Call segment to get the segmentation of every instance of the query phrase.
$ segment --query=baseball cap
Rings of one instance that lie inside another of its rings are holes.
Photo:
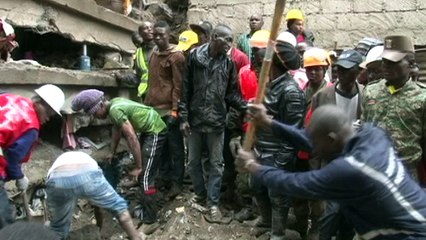
[[[349,69],[355,66],[357,66],[361,63],[363,62],[363,58],[361,54],[357,51],[352,49],[344,51],[343,51],[340,56],[339,56],[335,65],[340,66],[346,69]]]
[[[191,24],[189,25],[192,31],[193,30],[195,32],[202,32],[207,35],[211,35],[210,34],[213,28],[213,26],[210,22],[206,21],[202,21],[198,23],[200,24]]]
[[[411,38],[406,36],[401,36],[395,35],[397,36],[388,36],[385,38],[384,45],[384,49],[382,54],[382,58],[393,62],[398,62],[402,60],[408,53],[414,53],[414,46],[413,42]]]
[[[190,30],[186,30],[179,35],[179,42],[177,46],[176,45],[176,50],[184,51],[188,50],[191,46],[197,43],[198,43],[198,36],[194,31]]]

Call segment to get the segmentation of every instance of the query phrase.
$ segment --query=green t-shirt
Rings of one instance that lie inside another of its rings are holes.
[[[115,98],[111,100],[111,105],[109,109],[109,115],[113,123],[117,126],[121,127],[125,121],[129,120],[133,127],[137,133],[148,133],[157,134],[161,132],[166,129],[166,125],[162,120],[159,114],[151,107],[123,98]]]

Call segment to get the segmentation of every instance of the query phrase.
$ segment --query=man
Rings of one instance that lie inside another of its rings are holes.
[[[287,27],[287,31],[291,32],[296,38],[297,39],[297,43],[303,42],[312,47],[315,40],[315,38],[312,32],[308,31],[305,30],[304,25],[304,17],[302,11],[298,9],[291,9],[286,15]]]
[[[360,70],[359,65],[363,60],[362,55],[358,52],[354,50],[345,50],[339,57],[336,63],[338,70],[338,77],[339,81],[332,86],[321,89],[313,98],[312,103],[312,110],[314,111],[321,106],[330,104],[335,105],[344,111],[349,119],[353,122],[356,122],[361,116],[362,95],[363,87],[356,82]],[[327,201],[326,210],[320,222],[319,237],[322,240],[331,240],[333,235],[337,234],[337,240],[352,239],[354,234],[351,226],[341,212],[339,204],[332,201]],[[318,157],[310,160],[313,169],[317,169],[324,165]],[[312,222],[318,223],[319,218],[322,212],[316,216]]]
[[[274,120],[296,126],[301,127],[303,124],[306,103],[304,94],[288,71],[300,68],[300,58],[296,49],[290,42],[295,42],[295,36],[289,35],[290,39],[285,42],[281,40],[276,43],[271,69],[271,80],[266,91],[264,103],[267,109],[268,113]],[[250,181],[252,190],[259,208],[260,216],[255,227],[271,227],[271,239],[276,240],[285,239],[285,231],[290,205],[290,199],[285,191],[278,191],[262,184],[252,177]],[[275,137],[275,135],[268,129],[258,129],[256,136],[257,141],[254,148],[261,165],[272,166],[289,171],[295,171],[295,166],[297,158],[297,150],[290,141],[284,141]]]
[[[178,50],[182,51],[186,57],[189,53],[189,51],[198,45],[198,36],[194,31],[190,30],[186,30],[179,35],[179,40],[178,44],[175,49]]]
[[[262,28],[264,23],[262,14],[253,14],[249,19],[249,24],[250,32],[248,33],[243,34],[238,38],[237,43],[237,48],[245,53],[250,59],[252,58],[252,54],[250,44],[250,39],[254,33]]]
[[[207,199],[207,203],[210,210],[210,219],[214,222],[220,222],[221,218],[221,213],[218,206],[223,172],[223,146],[227,107],[229,105],[240,111],[245,107],[245,103],[242,99],[238,88],[234,63],[226,56],[232,43],[232,32],[230,28],[224,25],[220,25],[214,28],[211,41],[191,51],[188,57],[182,87],[182,94],[179,108],[181,121],[180,129],[187,138],[188,136],[188,145],[189,173],[193,183],[195,195],[193,200],[197,202],[203,202]],[[206,190],[203,175],[203,170],[201,162],[201,154],[204,146],[206,146],[210,165],[208,169],[208,181]]]
[[[311,48],[304,52],[303,58],[305,70],[308,81],[302,88],[305,92],[308,104],[307,104],[305,120],[305,125],[308,124],[312,115],[312,104],[314,96],[322,89],[326,88],[333,85],[325,80],[327,70],[331,63],[328,54],[325,50],[318,48]],[[323,212],[323,204],[319,201],[308,201],[304,199],[295,199],[293,203],[295,213],[297,220],[296,228],[303,239],[316,239],[318,236],[319,220]],[[299,152],[296,167],[298,171],[306,171],[317,168],[315,165],[316,160],[309,155],[309,153]],[[309,217],[311,221],[311,227],[308,232]]]
[[[153,51],[155,44],[153,41],[153,24],[148,21],[144,21],[138,29],[139,34],[143,40],[139,48],[137,48],[135,56],[135,60],[133,68],[136,72],[131,74],[117,75],[118,80],[132,86],[134,85],[137,86],[137,95],[143,99],[147,89],[148,85],[149,60]]]
[[[381,56],[383,52],[384,46],[375,46],[368,51],[365,61],[360,64],[360,66],[366,74],[366,77],[365,81],[361,81],[358,78],[358,82],[361,84],[366,85],[371,82],[373,82],[379,80],[383,78],[382,63],[381,59],[382,60]]]
[[[62,154],[57,158],[49,170],[46,183],[47,203],[50,213],[50,228],[59,234],[62,239],[67,239],[69,232],[73,214],[78,199],[86,199],[96,206],[108,209],[116,216],[121,226],[132,240],[141,240],[141,237],[133,224],[126,201],[121,197],[117,193],[105,178],[96,161],[87,154],[82,152],[74,151],[70,151]]]
[[[340,55],[336,63],[338,71],[338,78],[339,80],[335,85],[324,88],[317,92],[318,93],[312,97],[312,109],[314,110],[320,106],[330,104],[336,105],[341,109],[345,110],[351,120],[355,121],[361,117],[362,93],[363,87],[356,82],[360,69],[359,64],[362,64],[363,59],[361,54],[354,50],[347,50]]]
[[[394,239],[422,239],[426,237],[426,194],[412,179],[407,173],[396,155],[391,141],[384,130],[368,124],[363,125],[357,130],[352,126],[352,122],[344,111],[337,107],[328,105],[318,108],[314,113],[306,131],[298,129],[293,126],[279,123],[269,118],[266,114],[267,110],[261,104],[251,107],[252,116],[258,126],[265,128],[271,128],[274,133],[281,138],[292,142],[302,149],[315,152],[320,158],[330,161],[325,167],[319,170],[300,173],[292,173],[273,167],[259,165],[252,153],[240,151],[237,164],[242,171],[248,171],[255,175],[257,179],[271,188],[285,192],[294,197],[331,200],[339,203],[344,214],[354,226],[359,239],[369,240]]]
[[[0,95],[0,192],[0,228],[14,222],[12,211],[4,184],[8,181],[14,180],[19,191],[25,192],[28,186],[29,181],[22,170],[22,164],[27,162],[30,158],[33,147],[37,140],[41,125],[45,124],[52,117],[59,114],[65,100],[64,93],[56,85],[46,84],[35,90],[36,95],[31,99],[25,98],[14,94],[6,93]]]
[[[167,129],[159,114],[151,107],[123,98],[114,98],[109,101],[105,99],[103,92],[95,89],[89,89],[80,92],[72,101],[72,109],[75,111],[83,110],[96,118],[103,119],[109,117],[113,123],[111,149],[111,153],[108,159],[111,159],[115,153],[122,134],[126,138],[128,146],[135,160],[135,168],[128,174],[136,179],[139,178],[139,185],[143,192],[140,200],[143,211],[143,222],[142,231],[146,234],[152,234],[159,226],[157,219],[157,209],[156,205],[157,199],[157,190],[155,184],[155,179],[161,159],[161,155],[162,147],[166,137]],[[137,135],[140,134],[139,141]]]
[[[198,37],[198,45],[200,46],[210,41],[211,33],[213,29],[213,27],[211,23],[207,21],[202,21],[198,24],[190,24],[190,29],[196,33]]]
[[[320,90],[324,88],[332,85],[332,83],[328,82],[325,78],[327,70],[331,63],[331,61],[326,51],[322,49],[318,48],[311,48],[305,52],[303,57],[304,61],[304,65],[308,81],[302,89],[305,92],[307,104],[307,113],[305,119],[305,125],[309,122],[312,112],[311,105],[313,96]]]
[[[426,120],[426,90],[415,82],[411,80],[410,73],[415,66],[414,51],[414,46],[411,38],[404,36],[389,36],[385,38],[384,49],[382,56],[382,67],[384,79],[370,84],[365,88],[363,102],[363,111],[362,120],[368,122],[372,122],[376,124],[389,132],[395,146],[397,156],[401,158],[403,164],[414,179],[418,180],[417,168],[419,163],[425,156],[424,152],[426,144],[425,132]]]
[[[160,179],[165,180],[169,183],[170,188],[169,197],[174,197],[181,192],[184,174],[184,153],[183,136],[179,129],[178,116],[178,104],[181,94],[182,76],[185,63],[185,58],[182,52],[174,48],[177,46],[169,44],[170,34],[170,27],[165,21],[159,21],[154,26],[154,41],[157,46],[150,59],[149,64],[151,66],[149,70],[149,86],[144,103],[149,106],[151,106],[161,115],[162,119],[167,125],[167,138],[163,153],[163,160],[161,164]]]

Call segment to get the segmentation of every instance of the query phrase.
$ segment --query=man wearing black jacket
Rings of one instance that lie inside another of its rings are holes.
[[[271,81],[269,82],[264,102],[269,115],[275,120],[287,124],[302,127],[306,106],[306,102],[305,95],[288,71],[300,68],[300,58],[294,45],[295,37],[291,35],[287,35],[289,39],[284,39],[277,41],[271,69]],[[285,231],[287,218],[290,205],[290,200],[286,195],[286,191],[278,191],[271,189],[267,186],[252,178],[250,183],[259,208],[260,216],[256,224],[257,227],[271,227],[271,239],[276,240],[281,240],[285,239]],[[255,150],[261,165],[272,166],[289,171],[295,171],[295,166],[297,158],[297,150],[291,142],[280,139],[274,136],[273,132],[268,129],[258,129],[256,136],[257,140],[255,146]]]
[[[206,200],[210,210],[210,219],[215,222],[220,222],[221,218],[221,213],[218,207],[219,201],[222,178],[224,167],[223,152],[224,132],[228,105],[240,111],[245,108],[245,103],[242,99],[237,83],[235,66],[232,60],[226,55],[232,43],[232,31],[228,26],[222,25],[218,25],[214,30],[212,36],[211,41],[191,51],[188,57],[184,76],[183,80],[181,100],[179,104],[179,114],[181,121],[180,129],[188,139],[188,145],[189,173],[191,177],[194,188],[195,195],[192,200],[199,203]],[[203,146],[207,146],[209,161],[210,165],[206,174],[208,176],[207,190],[205,186],[201,158]]]

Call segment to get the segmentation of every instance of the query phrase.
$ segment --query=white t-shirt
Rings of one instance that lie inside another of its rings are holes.
[[[80,173],[98,169],[99,167],[96,161],[86,153],[78,151],[69,151],[71,152],[66,152],[60,155],[55,161],[51,167],[48,172],[48,178],[53,172],[60,173],[61,176],[70,176],[75,175]]]
[[[358,99],[358,93],[350,98],[351,97],[344,96],[339,94],[337,90],[335,94],[336,100],[336,105],[347,113],[349,118],[352,122],[357,120]]]

